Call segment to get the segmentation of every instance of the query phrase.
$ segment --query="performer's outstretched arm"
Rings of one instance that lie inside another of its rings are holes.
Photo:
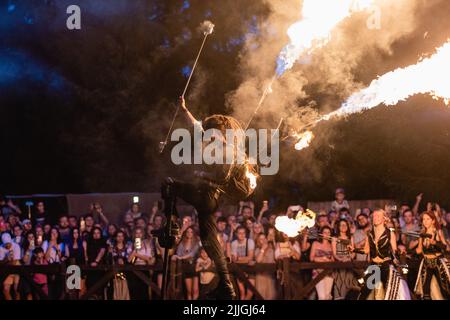
[[[194,126],[200,125],[201,126],[200,122],[195,119],[195,118],[191,113],[186,106],[185,100],[183,96],[181,96],[180,99],[180,105],[182,110],[183,110],[188,121],[188,122]]]

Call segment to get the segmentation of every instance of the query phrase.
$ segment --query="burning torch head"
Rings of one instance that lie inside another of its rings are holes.
[[[210,21],[207,20],[201,23],[200,28],[201,31],[205,36],[208,35],[212,34],[214,30],[215,25]]]

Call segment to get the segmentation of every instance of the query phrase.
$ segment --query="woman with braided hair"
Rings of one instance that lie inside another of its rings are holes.
[[[218,207],[219,200],[224,194],[236,201],[246,198],[251,195],[253,189],[245,174],[254,168],[247,164],[245,152],[239,156],[245,156],[243,163],[234,161],[230,164],[225,161],[219,164],[214,163],[203,166],[203,170],[194,172],[195,178],[190,182],[184,182],[169,177],[163,184],[162,191],[169,187],[174,194],[194,206],[198,213],[201,242],[209,257],[213,260],[220,279],[218,286],[213,295],[220,299],[236,299],[236,294],[230,276],[226,258],[217,237],[216,222],[214,214]],[[244,133],[238,121],[230,116],[220,115],[214,115],[206,118],[202,124],[194,118],[187,108],[183,97],[180,98],[181,107],[190,123],[194,126],[194,129],[203,132],[209,129],[215,129],[220,131],[221,135],[218,135],[226,152],[222,154],[232,151],[233,159],[238,159],[239,146],[235,146],[235,141],[227,141],[226,130],[231,129],[239,135]]]

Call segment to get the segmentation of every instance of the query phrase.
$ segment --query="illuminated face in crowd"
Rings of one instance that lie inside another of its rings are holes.
[[[38,202],[36,206],[37,211],[40,213],[44,213],[45,211],[44,203],[42,202]]]
[[[326,228],[322,230],[322,234],[325,239],[329,239],[331,237],[331,233],[330,229]]]
[[[406,224],[410,224],[413,223],[413,215],[411,211],[409,210],[408,210],[404,212],[404,220]]]
[[[236,216],[232,215],[230,215],[227,220],[229,225],[233,225],[236,221]]]
[[[374,226],[377,226],[385,223],[385,214],[383,210],[377,210],[373,212],[373,222]]]
[[[242,210],[242,214],[244,218],[248,218],[253,216],[252,211],[252,209],[248,207],[246,207]]]
[[[140,212],[140,208],[139,205],[135,203],[135,204],[132,205],[131,210],[133,213],[138,213]]]
[[[146,225],[146,223],[145,219],[137,219],[136,222],[136,226],[140,228],[145,229]]]
[[[41,228],[43,227],[37,226],[35,230],[36,236],[39,237],[39,236],[43,237],[44,233],[44,230]]]
[[[424,215],[423,213],[422,222],[423,226],[427,229],[432,228],[430,227],[435,227],[435,223],[433,219],[429,215],[425,213]]]
[[[15,226],[14,229],[14,235],[15,237],[19,237],[22,236],[23,231],[22,228],[18,227],[20,226]]]
[[[68,227],[69,225],[68,218],[65,216],[64,216],[59,219],[59,223],[60,227],[64,229]]]
[[[57,240],[58,238],[58,230],[53,228],[52,227],[50,235],[52,240]]]
[[[135,238],[143,238],[143,233],[141,229],[139,228],[138,227],[135,231]]]
[[[92,227],[94,224],[94,219],[90,216],[89,216],[85,218],[85,223],[86,227]]]
[[[277,217],[277,216],[276,214],[272,214],[271,216],[270,214],[269,220],[270,221],[268,221],[270,225],[275,225],[275,221]]]
[[[361,228],[365,228],[367,226],[368,222],[368,221],[367,217],[363,215],[359,215],[357,219],[358,224]]]
[[[337,201],[338,202],[342,202],[345,198],[345,194],[341,192],[337,192],[335,195],[335,197]]]
[[[187,239],[192,239],[194,235],[194,232],[192,228],[188,228],[186,231],[186,234],[185,235]]]
[[[254,229],[253,228],[253,221],[251,219],[247,219],[246,222],[246,227],[250,230]]]
[[[183,219],[183,225],[186,226],[191,226],[192,224],[192,220],[191,216],[185,216]]]
[[[237,239],[241,241],[244,241],[246,238],[246,230],[243,228],[239,228],[237,231]]]
[[[328,217],[324,215],[320,216],[319,216],[318,220],[317,224],[318,223],[319,228],[321,228],[327,225],[328,225]]]
[[[35,241],[35,237],[33,233],[30,233],[27,235],[27,239],[29,243],[30,243]]]
[[[344,221],[340,221],[339,226],[339,231],[342,233],[346,233],[348,230],[348,226],[346,222]]]
[[[108,235],[113,236],[117,231],[116,227],[115,226],[111,224],[111,225],[108,226]]]
[[[200,251],[200,255],[202,259],[206,260],[208,257],[208,256],[206,252],[206,250],[202,249]]]
[[[118,232],[116,236],[116,242],[119,243],[124,243],[125,239],[124,234],[123,232]]]
[[[101,239],[101,231],[99,229],[95,229],[93,232],[93,238],[99,240],[97,239]]]
[[[267,239],[265,235],[264,234],[260,234],[257,239],[257,244],[259,247],[263,247],[263,244],[264,246],[267,242]]]
[[[405,211],[410,210],[410,207],[407,205],[402,205],[400,208],[400,213],[405,213]]]
[[[154,224],[155,228],[160,228],[162,225],[162,216],[156,216],[154,219]]]
[[[337,213],[334,211],[330,211],[332,212],[329,212],[328,216],[330,221],[332,221],[336,219],[337,217]]]
[[[253,227],[253,230],[254,234],[259,234],[263,232],[264,231],[262,226],[263,225],[259,223],[255,223]]]
[[[226,223],[223,221],[219,221],[217,224],[217,230],[220,232],[224,232],[226,228]]]
[[[131,222],[133,222],[133,218],[131,214],[129,213],[127,213],[124,217],[124,223],[127,224]]]
[[[78,226],[78,221],[76,217],[69,217],[69,224],[70,228],[74,228]]]

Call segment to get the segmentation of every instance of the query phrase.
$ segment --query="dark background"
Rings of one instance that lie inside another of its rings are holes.
[[[226,94],[239,86],[241,78],[238,62],[244,34],[258,32],[256,25],[269,13],[263,0],[197,1],[164,0],[102,1],[0,0],[0,133],[1,157],[0,193],[9,194],[150,191],[158,190],[161,178],[168,174],[183,175],[184,169],[171,166],[168,152],[158,155],[158,144],[164,137],[175,108],[173,104],[182,90],[189,70],[201,42],[201,36],[195,31],[201,21],[209,19],[215,23],[216,31],[208,41],[200,63],[202,72],[208,74],[208,80],[197,97],[196,115],[200,118],[215,113],[228,113],[232,111],[224,107]],[[285,197],[287,202],[296,199],[320,200],[333,198],[334,189],[339,186],[346,188],[349,199],[391,198],[412,201],[417,193],[424,192],[426,200],[437,201],[449,206],[450,174],[450,112],[443,102],[418,95],[394,107],[381,107],[340,121],[331,121],[320,125],[315,132],[316,138],[310,148],[301,153],[296,152],[291,145],[282,145],[280,173],[276,176],[264,178],[255,197],[261,198],[270,193]],[[450,25],[448,1],[435,1],[436,5],[429,7],[426,15],[434,18],[431,24],[425,21],[417,26],[417,32],[395,43],[392,56],[372,55],[359,62],[355,72],[356,78],[368,84],[371,79],[400,65],[415,63],[420,53],[442,45],[450,35],[444,32]],[[66,9],[71,3],[82,6],[82,31],[69,31],[66,27]],[[320,91],[312,85],[307,91],[320,102]],[[428,39],[417,44],[424,32],[434,29]]]

